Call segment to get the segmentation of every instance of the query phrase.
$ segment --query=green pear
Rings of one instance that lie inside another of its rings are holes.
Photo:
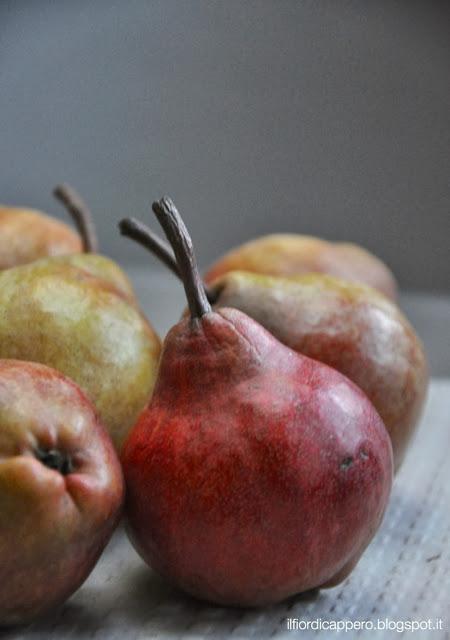
[[[109,431],[115,445],[119,449],[129,430],[150,398],[156,374],[160,351],[159,338],[140,310],[109,280],[99,276],[106,263],[101,256],[85,256],[80,268],[76,262],[84,256],[48,258],[0,272],[0,357],[38,362],[54,368],[71,378],[84,390],[96,407],[102,421]],[[92,267],[90,274],[87,264]]]

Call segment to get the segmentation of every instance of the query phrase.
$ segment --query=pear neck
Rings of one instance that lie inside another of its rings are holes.
[[[243,379],[255,376],[261,371],[262,358],[258,347],[260,341],[264,356],[273,354],[266,342],[262,327],[250,320],[249,334],[242,331],[242,323],[248,319],[234,309],[221,310],[206,314],[202,318],[193,321],[188,318],[182,320],[170,330],[165,340],[155,395],[159,397],[163,393],[173,394],[173,389],[194,389],[198,397],[198,389],[202,389],[202,394],[221,387],[230,389]]]

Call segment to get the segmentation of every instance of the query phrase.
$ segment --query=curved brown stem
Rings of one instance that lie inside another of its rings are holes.
[[[65,207],[73,220],[81,237],[83,249],[84,253],[94,253],[98,251],[98,245],[97,236],[94,223],[90,211],[81,198],[73,188],[66,184],[62,184],[55,187],[53,194]]]
[[[142,246],[153,253],[181,282],[182,278],[170,245],[157,235],[152,229],[136,218],[130,218],[122,219],[118,224],[121,234],[135,241]],[[215,303],[218,296],[217,292],[212,290],[203,282],[207,298],[211,305]]]
[[[211,311],[211,306],[208,300],[203,282],[199,272],[191,238],[183,221],[173,202],[170,198],[164,197],[158,202],[152,203],[152,209],[163,229],[167,238],[173,249],[183,283],[192,319],[200,317]]]
[[[146,225],[140,221],[134,218],[128,218],[120,221],[119,226],[121,234],[134,240],[145,248],[149,250],[181,280],[182,279],[179,270],[178,265],[173,255],[171,247]]]

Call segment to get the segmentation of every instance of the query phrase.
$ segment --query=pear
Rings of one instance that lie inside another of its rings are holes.
[[[121,467],[109,437],[88,399],[74,383],[59,372],[37,363],[0,359],[0,627],[31,623],[37,618],[59,606],[78,588],[91,572],[120,519],[124,490]]]
[[[43,257],[78,253],[82,251],[82,243],[78,234],[65,224],[39,211],[27,208],[8,206],[0,206],[0,269],[5,269],[32,262]]]
[[[333,275],[352,282],[360,282],[371,286],[393,300],[397,298],[397,286],[393,274],[381,260],[360,246],[350,243],[333,243],[315,237],[293,234],[274,234],[255,239],[232,250],[216,262],[206,273],[205,282],[209,283],[225,273],[234,270],[254,272],[268,275],[285,276],[300,275],[312,272]]]
[[[426,355],[422,343],[413,328],[394,302],[371,287],[330,276],[314,273],[301,276],[276,277],[250,272],[231,271],[221,276],[207,288],[208,299],[215,309],[230,307],[238,309],[256,320],[284,344],[296,351],[330,366],[345,375],[362,389],[372,402],[382,418],[391,438],[396,472],[400,468],[421,416],[425,401],[429,378]],[[176,276],[181,277],[170,247],[148,227],[138,220],[131,218],[121,224],[121,231],[154,253]]]
[[[11,268],[0,273],[0,357],[38,362],[54,368],[74,380],[86,393],[94,404],[115,445],[119,449],[128,431],[150,398],[157,370],[160,350],[159,338],[130,295],[118,282],[119,267],[114,267],[101,256],[88,254],[42,259],[29,264]]]
[[[197,268],[191,240],[173,203],[167,197],[152,206],[174,249],[191,312],[172,328],[165,339],[154,396],[125,442],[121,458],[127,490],[126,513],[128,534],[143,559],[157,572],[188,593],[211,602],[235,606],[258,606],[271,604],[338,579],[356,563],[377,530],[387,504],[392,480],[392,452],[390,439],[376,410],[361,390],[339,372],[286,347],[248,315],[232,308],[211,309]]]
[[[60,257],[61,263],[74,265],[113,284],[125,296],[137,303],[132,284],[121,268],[111,259],[98,253],[98,242],[94,223],[90,211],[77,192],[67,184],[60,184],[54,190],[54,195],[65,207],[76,226],[78,234],[67,225],[41,212],[25,208],[0,206],[0,269],[5,269],[36,261],[45,257]]]

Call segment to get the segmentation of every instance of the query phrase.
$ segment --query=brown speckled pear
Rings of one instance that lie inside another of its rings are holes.
[[[87,398],[73,382],[58,372],[40,364],[0,359],[0,627],[29,623],[39,616],[60,605],[80,586],[90,573],[114,530],[120,516],[124,490],[121,468],[110,439]]]
[[[225,273],[236,270],[276,276],[292,276],[314,272],[340,277],[349,281],[367,284],[394,300],[397,296],[397,286],[393,274],[381,260],[360,246],[349,243],[333,243],[315,237],[292,234],[273,234],[250,241],[232,250],[216,262],[206,273],[205,282],[209,283]]]
[[[16,266],[29,263],[44,257],[80,253],[82,249],[82,242],[78,234],[67,225],[39,211],[27,208],[8,206],[0,206],[0,269],[6,269]]]

